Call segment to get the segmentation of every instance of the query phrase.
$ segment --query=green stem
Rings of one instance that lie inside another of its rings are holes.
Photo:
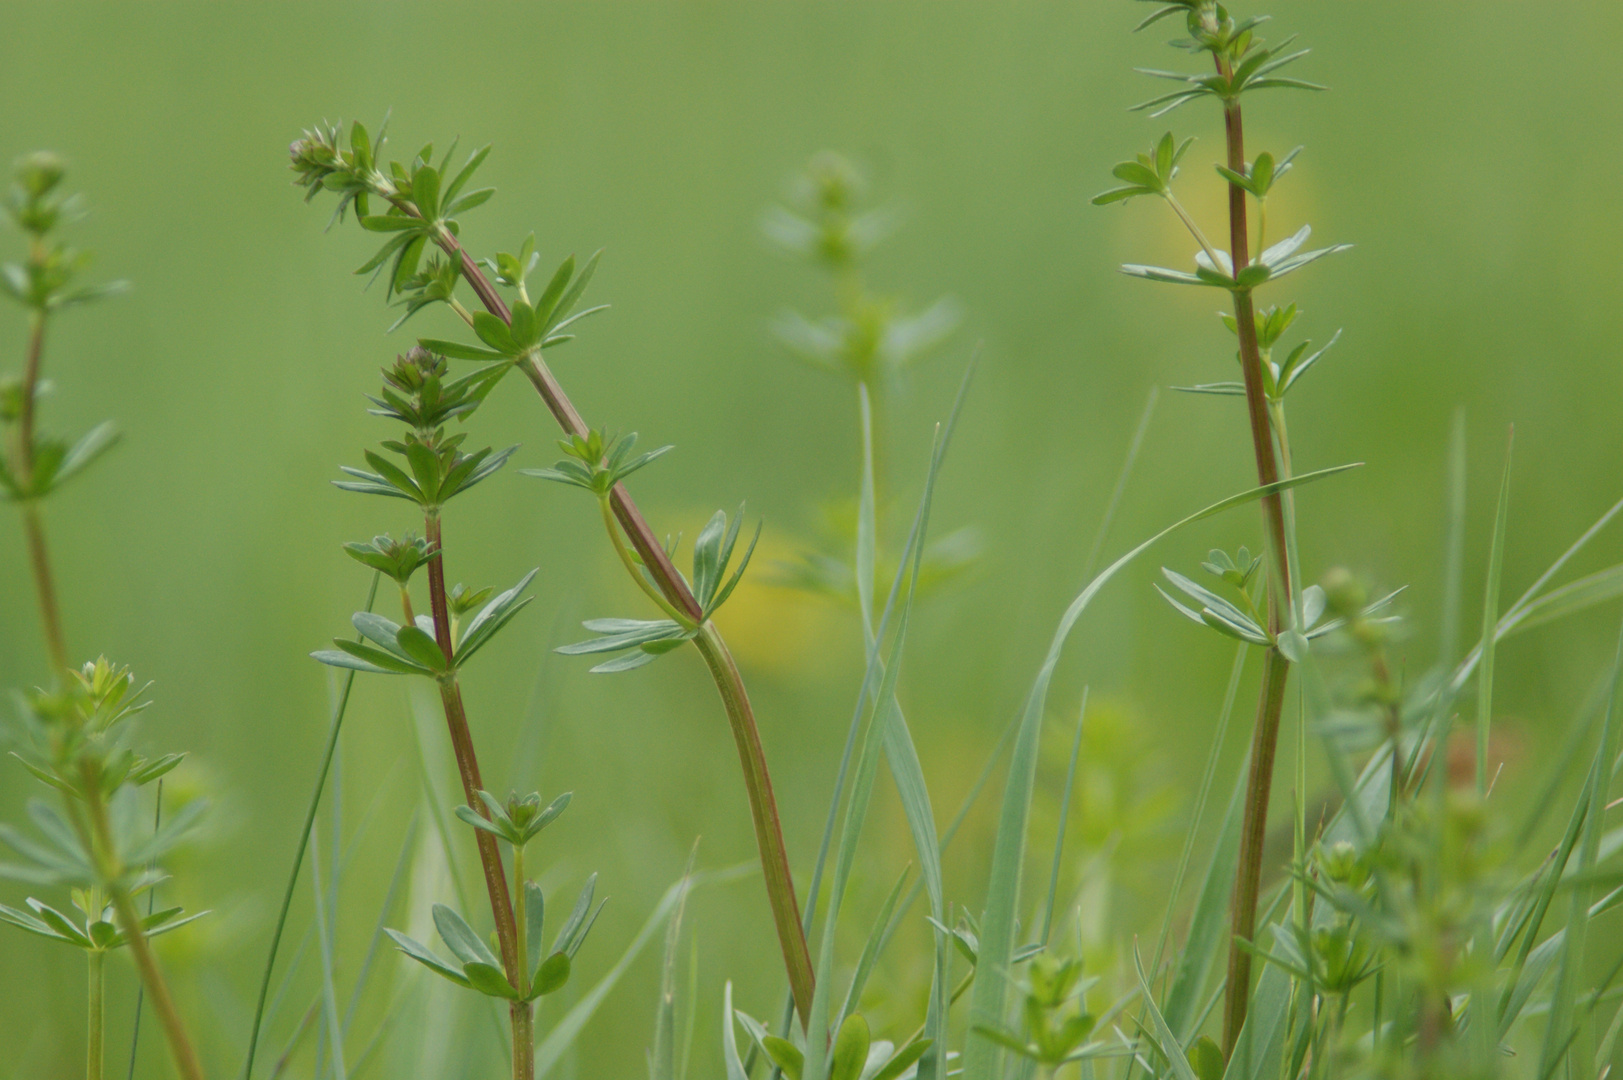
[[[749,798],[766,888],[792,993],[803,1025],[809,1024],[814,985],[813,967],[805,938],[769,774],[750,702],[738,669],[714,625],[706,621],[693,641],[708,665],[721,697],[733,732]]]
[[[1197,224],[1171,192],[1167,191],[1164,195],[1165,200],[1199,244],[1211,262],[1214,270],[1221,272],[1222,266],[1212,245]]]
[[[535,1054],[533,1028],[533,1002],[511,1002],[510,1007],[510,1026],[512,1034],[512,1073],[514,1080],[534,1080]]]
[[[514,984],[522,993],[529,993],[528,948],[526,882],[523,845],[515,845],[513,857],[514,877],[514,900],[517,946],[517,951],[521,961],[521,981]]]
[[[534,1068],[533,1003],[527,1001],[510,1003],[510,1025],[512,1036],[514,1080],[533,1080]],[[525,858],[524,844],[516,844],[513,849],[514,897],[517,949],[520,960],[520,981],[513,984],[525,995],[531,990],[528,966],[528,937]]]
[[[87,1080],[103,1080],[104,1070],[104,1028],[105,1016],[104,997],[105,979],[104,975],[105,951],[91,948],[88,952],[89,963],[87,1063]]]

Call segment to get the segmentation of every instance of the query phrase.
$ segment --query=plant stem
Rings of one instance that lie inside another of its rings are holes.
[[[800,917],[765,758],[745,686],[726,645],[712,623],[706,622],[693,640],[705,660],[720,693],[736,742],[751,808],[764,877],[791,989],[803,1025],[809,1024],[814,982],[812,963],[801,926]]]
[[[1230,1058],[1247,1014],[1250,988],[1251,956],[1236,943],[1253,940],[1255,932],[1263,845],[1281,713],[1290,663],[1274,648],[1266,651],[1253,740],[1243,822],[1241,848],[1231,911],[1231,939],[1224,1009],[1223,1051]],[[1233,289],[1234,309],[1249,422],[1259,481],[1264,486],[1281,480],[1264,384],[1251,290]],[[1287,558],[1285,514],[1278,492],[1260,500],[1270,549],[1269,632],[1277,636],[1282,626],[1281,612],[1292,610],[1292,585]],[[1246,190],[1230,182],[1229,208],[1232,269],[1236,277],[1249,263]],[[1237,99],[1225,103],[1224,114],[1228,169],[1243,176],[1245,169],[1243,116]],[[1228,63],[1219,57],[1219,72],[1228,77]]]
[[[22,508],[31,564],[47,647],[51,663],[58,678],[72,666],[66,646],[50,565],[49,556],[40,509],[36,501],[30,500]]]
[[[504,971],[511,986],[524,986],[523,959],[519,952],[516,919],[496,838],[482,829],[474,830],[492,912]],[[439,680],[440,695],[467,804],[489,820],[489,812],[477,795],[484,787],[455,671]],[[437,509],[430,509],[425,517],[425,535],[436,553],[428,563],[430,602],[436,638],[449,666],[455,654],[445,583],[441,522]],[[532,1080],[534,1067],[532,1013],[527,1003],[513,1002],[510,1009],[514,1080]]]
[[[1232,938],[1251,942],[1255,935],[1261,864],[1278,732],[1290,664],[1277,650],[1271,648],[1265,651],[1257,723],[1254,729],[1242,827],[1240,855],[1233,896],[1231,930]],[[1230,1057],[1246,1016],[1252,955],[1244,949],[1230,945],[1224,1008],[1224,1058]]]
[[[614,517],[609,499],[605,496],[598,499],[607,532],[614,548],[628,574],[645,595],[676,622],[689,627],[692,623],[668,601],[648,580],[639,567],[633,555],[626,545],[623,534]]]
[[[1222,266],[1215,251],[1202,230],[1171,192],[1167,191],[1164,196],[1167,203],[1201,247],[1211,262],[1214,270],[1221,272]]]
[[[87,1080],[103,1080],[104,1070],[104,1034],[105,1018],[104,995],[105,979],[104,975],[105,951],[91,948],[88,952],[89,969],[88,980]]]
[[[709,667],[723,701],[738,745],[764,873],[790,986],[804,1024],[809,1016],[814,980],[810,956],[791,879],[769,775],[754,718],[743,683],[719,632],[705,621],[701,607],[622,484],[617,484],[608,496],[612,513],[668,602],[696,625],[704,623],[704,630],[693,639]],[[519,365],[566,434],[585,437],[590,431],[538,352]],[[435,241],[447,254],[460,260],[462,275],[489,312],[508,323],[512,319],[506,304],[479,266],[447,229],[436,232]],[[443,576],[438,555],[430,564],[431,589],[437,576],[443,593]],[[419,217],[415,207],[404,199],[390,200],[405,213]],[[437,520],[429,540],[437,542]],[[470,790],[470,805],[480,806]],[[482,846],[488,834],[478,830]]]
[[[114,908],[117,925],[124,937],[165,1034],[177,1071],[183,1080],[203,1080],[203,1071],[129,893],[118,881],[123,869],[118,863],[99,774],[86,762],[82,787],[89,819],[89,850]]]
[[[37,500],[28,497],[23,503],[22,510],[30,560],[50,661],[58,678],[71,666],[54,588],[42,518]],[[32,488],[36,424],[36,399],[42,362],[46,317],[44,312],[36,311],[31,314],[15,451],[17,477],[25,491]]]
[[[510,1007],[510,1024],[512,1035],[512,1050],[513,1054],[512,1073],[514,1080],[534,1080],[535,1052],[533,1030],[533,1002],[511,1002]]]

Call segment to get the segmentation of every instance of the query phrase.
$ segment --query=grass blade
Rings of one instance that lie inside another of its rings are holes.
[[[1556,988],[1552,999],[1541,1058],[1541,1075],[1552,1073],[1574,1039],[1576,986],[1584,961],[1590,918],[1591,885],[1579,883],[1572,890]],[[1618,698],[1619,676],[1623,669],[1623,630],[1621,630],[1611,673],[1611,688],[1598,751],[1591,768],[1591,782],[1587,788],[1588,804],[1582,837],[1579,845],[1577,870],[1580,875],[1593,868],[1598,859],[1605,812],[1619,742],[1620,710]],[[1590,1054],[1575,1054],[1567,1063],[1572,1076],[1580,1080],[1592,1075]]]
[[[693,864],[697,854],[696,843],[682,877],[674,911],[667,924],[666,941],[662,967],[661,986],[656,1018],[654,1044],[649,1056],[649,1080],[676,1080],[675,1029],[675,971],[686,901],[691,888]]]
[[[410,853],[415,843],[420,817],[419,813],[414,813],[408,825],[394,869],[364,958],[358,972],[343,1018],[342,1033],[347,1035],[384,935],[385,924],[393,907],[410,861]],[[361,1064],[357,1061],[356,1070]]]
[[[1101,520],[1082,572],[1082,577],[1086,578],[1092,575],[1125,491],[1148,430],[1158,400],[1159,386],[1152,386],[1139,420],[1129,444],[1127,453]]]
[[[1443,664],[1455,664],[1459,639],[1462,597],[1467,481],[1466,413],[1462,406],[1454,414],[1450,440],[1447,499],[1448,510],[1446,543],[1444,563],[1444,591],[1441,627],[1440,656]]]
[[[1060,805],[1057,832],[1039,941],[1046,947],[1049,942],[1063,852],[1067,821],[1081,747],[1089,690],[1085,686]],[[1169,909],[1175,898],[1169,898]]]
[[[307,847],[310,842],[320,800],[333,759],[354,682],[355,671],[346,672],[343,688],[334,714],[322,760],[310,801],[274,930],[256,1004],[243,1072],[243,1080],[251,1080],[255,1054],[276,958]],[[381,574],[375,572],[369,590],[364,610],[371,612]]]
[[[1167,994],[1164,1015],[1181,1041],[1192,1037],[1199,1026],[1196,1010],[1202,990],[1218,957],[1227,943],[1228,909],[1237,862],[1247,771],[1243,762],[1192,915],[1188,937],[1177,964],[1171,987]],[[1174,894],[1168,901],[1168,915],[1176,898]]]
[[[1478,673],[1478,694],[1476,728],[1476,788],[1478,795],[1485,795],[1487,787],[1487,759],[1492,707],[1494,668],[1498,635],[1499,599],[1507,518],[1514,432],[1512,427],[1507,445],[1506,456],[1496,511],[1483,613],[1482,657]]]
[[[737,880],[759,871],[759,864],[753,862],[730,869],[686,876],[669,887],[625,951],[610,969],[569,1011],[548,1034],[536,1051],[535,1080],[542,1080],[558,1065],[602,1003],[689,889],[708,884],[719,884]]]
[[[333,945],[322,892],[319,862],[319,843],[317,837],[311,836],[311,874],[314,902],[314,917],[320,948],[322,975],[323,1022],[331,1043],[334,1080],[346,1080],[342,1033],[338,1013],[333,977]],[[318,1049],[318,1076],[321,1055]]]

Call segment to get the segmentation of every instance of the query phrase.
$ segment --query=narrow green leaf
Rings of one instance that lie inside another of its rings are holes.
[[[1508,440],[1491,544],[1483,613],[1483,651],[1478,673],[1478,693],[1476,731],[1476,788],[1479,795],[1486,794],[1488,781],[1487,768],[1499,610],[1499,597],[1508,514],[1508,506],[1514,433],[1513,427]]]

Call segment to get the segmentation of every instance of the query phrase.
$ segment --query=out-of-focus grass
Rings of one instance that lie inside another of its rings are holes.
[[[1059,610],[1072,594],[1147,386],[1230,378],[1231,347],[1205,296],[1159,294],[1114,275],[1116,262],[1186,257],[1174,224],[1142,243],[1153,207],[1089,208],[1112,162],[1160,132],[1123,108],[1151,90],[1125,87],[1118,73],[1137,59],[1126,2],[1088,5],[863,4],[665,5],[12,5],[0,34],[0,156],[46,146],[66,153],[95,213],[75,235],[136,291],[53,327],[54,427],[117,418],[126,443],[50,508],[71,646],[111,654],[157,682],[147,738],[195,754],[173,786],[207,787],[222,805],[212,834],[176,867],[179,902],[219,914],[167,943],[216,1072],[235,1067],[253,980],[325,724],[329,676],[304,656],[343,628],[367,583],[337,544],[375,531],[377,510],[326,485],[368,436],[361,394],[374,388],[388,317],[347,273],[367,252],[353,231],[328,238],[288,185],[282,148],[316,118],[393,115],[398,147],[450,136],[497,145],[485,171],[503,195],[472,223],[480,249],[513,243],[533,227],[546,256],[607,247],[593,294],[616,305],[556,362],[587,417],[679,448],[634,485],[657,527],[692,535],[711,509],[745,498],[768,519],[768,551],[790,552],[815,530],[817,501],[856,487],[855,400],[783,356],[765,328],[778,306],[825,307],[816,278],[758,240],[759,213],[811,151],[831,145],[864,157],[909,221],[872,270],[875,282],[921,300],[952,292],[969,315],[955,346],[921,370],[889,420],[888,465],[905,506],[974,339],[987,356],[936,497],[940,528],[979,521],[990,547],[970,584],[917,610],[902,697],[939,808],[954,806],[1023,696]],[[1327,271],[1292,279],[1309,336],[1344,338],[1293,400],[1293,443],[1302,469],[1366,459],[1366,468],[1299,494],[1309,572],[1342,561],[1438,609],[1449,415],[1466,406],[1472,466],[1469,536],[1486,535],[1505,423],[1519,425],[1504,579],[1513,594],[1623,489],[1623,321],[1612,265],[1623,223],[1604,178],[1623,171],[1623,109],[1610,85],[1608,8],[1595,2],[1546,4],[1533,21],[1508,8],[1379,3],[1339,8],[1292,2],[1274,12],[1318,50],[1302,72],[1335,88],[1320,100],[1260,99],[1248,117],[1258,149],[1278,130],[1308,145],[1270,218],[1359,246]],[[537,603],[469,675],[469,708],[495,786],[510,746],[523,788],[576,791],[572,812],[536,856],[570,881],[595,868],[611,904],[581,960],[583,974],[606,967],[683,865],[696,834],[706,866],[748,859],[753,847],[730,742],[702,670],[687,656],[611,681],[550,653],[584,618],[635,605],[579,501],[511,475],[462,502],[446,524],[455,580],[501,583],[538,564]],[[862,660],[856,617],[756,583],[742,589],[727,615],[757,703],[792,854],[809,865]],[[1073,702],[1086,680],[1185,799],[1197,779],[1231,654],[1168,614],[1149,590],[1146,564],[1104,593],[1057,676],[1055,701]],[[377,679],[358,687],[343,751],[348,812],[380,798],[334,923],[339,965],[358,963],[419,787],[404,691]],[[1112,554],[1187,511],[1246,486],[1249,466],[1232,402],[1165,394],[1105,553]],[[1507,644],[1499,656],[1494,709],[1527,755],[1557,736],[1607,652],[1598,614]],[[26,991],[0,1025],[0,1073],[55,1075],[77,1062],[82,973],[30,938],[0,935],[0,972]],[[701,999],[733,977],[741,1006],[777,995],[776,953],[757,881],[696,893],[687,914],[702,947]],[[587,1035],[579,1075],[629,1075],[640,1068],[657,971],[647,957]],[[36,682],[43,672],[17,530],[0,522],[0,686]],[[553,431],[516,383],[476,421],[489,442],[523,440],[522,465],[550,463]],[[977,816],[947,859],[948,891],[978,903],[991,816]],[[1162,561],[1185,564],[1213,544],[1257,543],[1254,516],[1238,513],[1173,540]],[[910,849],[899,807],[881,784],[872,827],[900,864]],[[126,1031],[133,979],[114,964],[110,1033]],[[15,817],[31,782],[0,768],[0,813]],[[1133,904],[1095,908],[1119,931],[1147,929]],[[1411,668],[1429,663],[1438,627],[1415,624]],[[22,321],[6,309],[0,339],[17,356]],[[851,902],[877,904],[892,880],[879,874]],[[1616,540],[1592,553],[1578,572],[1616,560]],[[1203,141],[1185,162],[1196,173],[1218,152]],[[1486,551],[1470,551],[1465,580],[1482,581]],[[1152,677],[1175,649],[1181,678]]]

